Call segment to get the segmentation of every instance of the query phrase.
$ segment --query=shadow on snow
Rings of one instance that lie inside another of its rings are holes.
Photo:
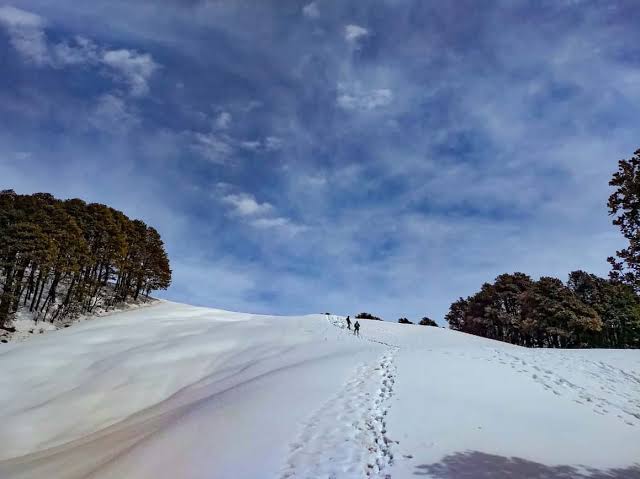
[[[488,454],[477,451],[466,451],[445,456],[442,461],[430,464],[417,465],[414,474],[418,476],[428,476],[434,479],[511,479],[516,478],[539,479],[640,479],[640,463],[629,467],[604,470],[576,466],[560,465],[551,466],[516,457],[507,457]]]

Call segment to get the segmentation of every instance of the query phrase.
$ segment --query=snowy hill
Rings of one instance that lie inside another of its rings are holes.
[[[574,477],[640,478],[640,415],[640,351],[586,350],[530,350],[442,329],[363,320],[360,339],[344,329],[343,319],[331,316],[274,317],[235,313],[164,302],[146,308],[125,312],[24,341],[0,346],[0,478],[161,478],[182,479],[427,477],[438,478],[565,478]]]
[[[41,313],[37,312],[31,312],[28,307],[22,306],[18,308],[9,324],[10,330],[0,328],[0,343],[6,343],[12,341],[20,341],[28,339],[35,335],[47,333],[72,326],[75,323],[96,319],[103,316],[108,316],[115,313],[150,306],[159,300],[147,296],[142,296],[136,300],[130,298],[125,302],[120,302],[113,305],[106,305],[100,300],[97,301],[92,311],[84,314],[79,314],[54,320],[43,319]],[[53,301],[54,308],[58,306],[59,301]]]

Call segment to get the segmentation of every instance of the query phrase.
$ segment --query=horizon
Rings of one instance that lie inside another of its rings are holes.
[[[608,182],[620,159],[629,158],[639,146],[636,116],[640,111],[639,30],[633,26],[633,2],[499,2],[479,10],[472,1],[442,6],[407,0],[381,0],[371,3],[315,1],[253,4],[246,1],[131,2],[98,0],[81,6],[69,1],[24,0],[0,4],[0,52],[4,66],[0,86],[0,188],[27,194],[40,191],[109,205],[158,229],[165,243],[174,273],[171,289],[157,296],[168,300],[235,311],[270,314],[330,313],[352,315],[365,311],[391,321],[429,317],[441,324],[451,302],[469,295],[500,274],[519,271],[535,277],[554,276],[565,281],[570,271],[581,269],[606,277],[610,267],[605,260],[624,244],[607,211]]]

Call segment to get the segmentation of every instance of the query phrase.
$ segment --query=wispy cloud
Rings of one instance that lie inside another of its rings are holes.
[[[314,1],[304,6],[302,10],[304,16],[310,18],[318,18],[320,15],[320,11],[316,2]]]
[[[270,202],[260,202],[252,194],[245,192],[238,192],[236,188],[228,184],[222,183],[217,185],[217,192],[222,193],[221,202],[231,207],[230,214],[240,219],[248,225],[259,230],[276,230],[287,235],[296,235],[307,230],[305,226],[298,224],[291,219],[279,214],[276,208]]]
[[[256,152],[260,150],[262,146],[261,142],[257,140],[244,140],[239,142],[240,149],[241,148],[250,151]]]
[[[53,64],[59,66],[93,64],[99,63],[101,53],[99,47],[91,40],[81,36],[76,36],[75,38],[66,40],[60,43],[53,45],[51,54]]]
[[[305,231],[307,231],[308,227],[297,224],[288,218],[282,217],[262,217],[260,218],[251,219],[250,224],[255,227],[261,229],[275,229],[285,233],[288,235],[296,235]]]
[[[270,151],[277,151],[281,149],[284,145],[283,139],[275,136],[267,136],[263,143],[265,150]]]
[[[129,85],[129,91],[132,96],[145,96],[149,91],[148,83],[150,78],[159,67],[150,54],[128,49],[110,49],[96,45],[92,40],[79,35],[69,39],[65,39],[58,43],[53,43],[48,40],[45,30],[46,23],[43,17],[28,11],[9,6],[2,6],[0,10],[0,24],[7,29],[13,46],[24,60],[37,66],[45,66],[60,68],[77,65],[101,65],[107,67],[115,78]]]
[[[346,41],[352,44],[356,44],[361,39],[369,35],[369,30],[361,26],[354,24],[349,24],[344,27],[344,37]]]
[[[4,26],[8,31],[11,43],[16,50],[28,61],[38,65],[45,65],[50,61],[46,39],[44,31],[45,22],[43,18],[36,14],[10,6],[2,6],[0,9],[0,24]]]
[[[130,108],[126,100],[121,97],[111,94],[104,94],[98,98],[95,106],[89,114],[87,118],[89,125],[98,130],[103,131],[121,133],[125,133],[140,123],[139,117]]]
[[[262,203],[258,202],[252,194],[244,193],[237,194],[228,194],[222,197],[222,201],[232,206],[233,213],[240,216],[253,216],[269,214],[273,211],[273,206],[267,202]]]
[[[116,75],[129,85],[132,96],[141,96],[146,95],[149,91],[148,83],[149,79],[159,66],[148,53],[141,54],[134,50],[120,49],[118,50],[108,50],[103,53],[102,58],[102,62],[113,70]]]
[[[228,135],[212,133],[191,132],[186,135],[192,138],[191,147],[193,150],[209,161],[216,163],[225,163],[229,161],[235,151],[234,142]]]
[[[337,104],[342,108],[348,110],[372,110],[387,106],[393,101],[393,94],[391,90],[387,88],[376,88],[368,90],[364,89],[356,84],[346,85],[339,82],[338,89]]]
[[[232,119],[232,114],[226,111],[223,111],[219,113],[215,119],[215,124],[216,128],[221,129],[226,129],[230,126]]]
[[[606,212],[607,180],[617,161],[638,148],[639,62],[634,48],[640,40],[631,3],[572,2],[494,2],[476,15],[467,15],[459,3],[388,0],[301,3],[291,11],[260,1],[250,12],[242,2],[170,2],[171,22],[167,22],[167,11],[147,2],[21,0],[19,12],[0,6],[0,45],[7,82],[0,82],[0,182],[23,191],[51,191],[61,196],[80,196],[118,206],[160,228],[175,264],[176,280],[169,297],[223,307],[274,312],[343,311],[365,308],[391,319],[403,315],[442,317],[451,301],[506,270],[563,276],[574,267],[607,274],[606,257],[620,245]],[[189,284],[211,277],[209,297]],[[228,274],[232,284],[215,286]]]
[[[239,147],[245,150],[253,152],[261,152],[276,151],[280,150],[284,146],[284,142],[281,138],[273,136],[268,136],[263,139],[257,140],[244,140],[239,142]]]

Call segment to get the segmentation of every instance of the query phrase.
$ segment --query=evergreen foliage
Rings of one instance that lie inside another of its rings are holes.
[[[11,190],[0,191],[0,328],[8,328],[12,317],[21,306],[34,314],[35,319],[62,322],[77,315],[93,311],[97,305],[110,306],[170,286],[171,272],[167,255],[159,233],[141,221],[128,219],[123,213],[101,204],[88,204],[79,199],[61,201],[46,193],[19,195]]]
[[[357,319],[363,319],[376,320],[381,321],[382,319],[378,317],[366,312],[361,312],[363,313],[359,313],[354,317]]]
[[[398,323],[403,324],[414,324],[413,322],[404,317],[398,319]]]
[[[617,258],[611,257],[607,259],[612,266],[610,275],[612,279],[632,286],[636,292],[640,292],[640,150],[637,150],[629,160],[619,160],[618,169],[608,184],[616,188],[609,198],[608,205],[610,215],[614,216],[613,224],[618,226],[623,235],[628,242],[628,247],[616,252]]]
[[[431,326],[438,327],[438,324],[433,320],[428,317],[425,316],[420,320],[419,325],[427,326]]]
[[[619,348],[638,347],[640,343],[640,301],[630,286],[580,271],[570,273],[567,285],[555,278],[543,277],[536,281],[521,273],[499,275],[493,283],[485,283],[479,292],[465,299],[461,298],[452,304],[446,318],[451,329],[524,346],[569,348],[580,347],[604,347]]]
[[[569,275],[568,286],[583,303],[593,308],[602,320],[602,333],[599,337],[601,347],[617,347],[621,345],[636,348],[640,347],[640,302],[637,297],[632,286],[615,281],[603,279],[583,271],[575,271]]]

